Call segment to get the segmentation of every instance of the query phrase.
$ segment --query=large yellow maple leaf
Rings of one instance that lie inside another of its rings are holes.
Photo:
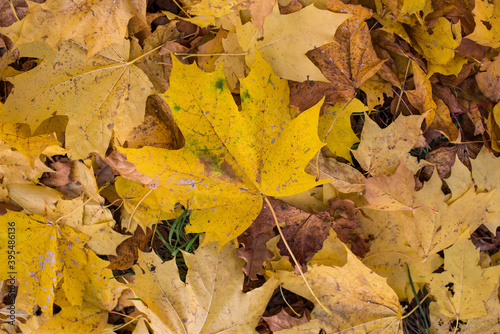
[[[259,55],[249,76],[241,81],[242,110],[240,112],[232,97],[221,69],[211,73],[204,73],[194,65],[184,66],[175,60],[171,78],[171,86],[164,96],[173,111],[174,117],[185,138],[185,148],[175,151],[151,147],[136,149],[120,149],[127,155],[127,159],[136,165],[138,171],[159,181],[164,192],[156,197],[169,196],[172,204],[179,202],[192,210],[191,223],[187,228],[187,232],[207,232],[207,240],[219,240],[222,245],[239,235],[248,227],[261,211],[263,196],[286,196],[305,191],[317,185],[313,177],[304,171],[305,166],[323,145],[317,137],[317,128],[320,104],[292,119],[288,102],[289,89],[287,83],[274,74],[269,66]]]
[[[3,112],[0,116],[1,121],[13,123],[27,123],[34,129],[55,113],[70,117],[66,130],[66,148],[70,150],[71,158],[85,158],[90,152],[99,152],[103,157],[113,134],[123,143],[133,127],[143,122],[146,99],[153,91],[153,87],[147,76],[133,63],[142,56],[135,52],[134,42],[125,41],[123,45],[114,44],[87,60],[87,48],[74,39],[60,43],[56,50],[50,50],[44,43],[33,43],[20,47],[21,56],[28,57],[42,58],[43,62],[32,70],[10,79],[15,88],[6,101]]]

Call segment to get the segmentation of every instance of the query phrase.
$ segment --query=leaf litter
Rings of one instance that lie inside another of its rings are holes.
[[[15,316],[2,318],[2,329],[12,332],[104,332],[217,332],[364,333],[368,332],[421,333],[410,323],[428,323],[430,332],[497,333],[499,268],[497,169],[500,135],[496,67],[498,60],[498,5],[479,0],[472,4],[457,0],[448,3],[381,0],[363,5],[330,0],[325,2],[223,1],[139,1],[127,2],[78,0],[25,5],[15,1],[1,14],[0,107],[0,251],[2,263],[2,315],[15,305]],[[410,310],[418,297],[424,312]]]

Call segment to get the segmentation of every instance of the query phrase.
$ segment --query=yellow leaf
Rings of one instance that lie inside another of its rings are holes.
[[[189,14],[197,17],[188,19],[190,22],[203,28],[209,25],[215,25],[215,18],[221,17],[232,12],[232,8],[242,0],[201,0],[189,9]]]
[[[282,333],[318,333],[321,329],[329,333],[369,333],[374,332],[403,333],[401,314],[401,307],[396,294],[387,284],[385,278],[379,276],[361,262],[345,246],[347,253],[347,263],[341,267],[319,266],[313,265],[305,275],[318,299],[330,310],[331,314],[327,313],[317,302],[305,285],[301,277],[291,272],[281,271],[277,272],[285,288],[310,300],[316,304],[311,316],[311,320],[307,323],[293,328]]]
[[[404,235],[403,221],[400,215],[393,212],[382,211],[367,209],[364,212],[371,220],[359,215],[361,226],[359,232],[365,235],[371,235],[375,238],[370,244],[370,250],[363,259],[363,263],[374,270],[378,274],[387,278],[387,282],[394,290],[401,300],[412,298],[413,294],[410,287],[407,267],[409,265],[414,284],[417,290],[427,282],[421,279],[441,266],[442,260],[440,256],[436,254],[431,255],[425,259],[420,258],[416,251],[409,247]]]
[[[85,38],[89,58],[101,50],[115,43],[121,43],[126,34],[127,24],[130,18],[138,14],[139,0],[129,1],[100,0],[89,3],[84,0],[75,0],[71,1],[61,0],[56,0],[45,3],[32,5],[26,17],[7,28],[1,28],[0,33],[7,35],[18,46],[35,41],[43,41],[54,47],[61,41],[81,37]]]
[[[211,243],[201,247],[193,254],[183,253],[188,269],[186,284],[180,280],[175,260],[168,261],[163,263],[154,253],[140,253],[138,263],[134,268],[136,275],[134,283],[129,285],[140,301],[133,301],[137,308],[147,316],[150,321],[150,326],[155,333],[215,333],[223,331],[227,333],[248,333],[253,332],[274,290],[278,285],[277,280],[271,278],[263,286],[246,293],[242,292],[242,282],[244,275],[241,269],[241,260],[236,257],[235,250],[233,244],[227,244],[218,252],[216,243]]]
[[[16,301],[21,309],[32,312],[34,306],[38,304],[43,312],[51,315],[55,288],[62,275],[63,270],[74,272],[75,269],[86,265],[82,262],[86,257],[83,247],[88,238],[82,234],[77,233],[67,226],[58,226],[40,216],[14,212],[9,212],[0,218],[0,258],[3,268],[0,272],[0,280],[8,279],[8,272],[17,272],[15,276],[19,281],[20,286]],[[80,278],[72,275],[64,277],[66,283],[76,287]],[[7,251],[13,251],[15,262],[14,266],[8,262]],[[15,244],[9,244],[8,240],[15,240]],[[14,238],[9,238],[9,235],[14,235]]]
[[[352,163],[350,152],[350,148],[355,143],[360,141],[352,129],[350,119],[353,112],[362,112],[367,111],[367,107],[363,105],[363,103],[357,99],[353,99],[349,104],[338,103],[333,106],[326,109],[324,113],[320,118],[318,129],[318,135],[322,140],[328,134],[326,138],[326,142],[332,153],[344,158]]]
[[[57,203],[63,195],[55,189],[43,186],[39,186],[34,184],[19,184],[14,183],[6,185],[9,192],[9,198],[27,211],[34,214],[44,215],[47,209],[55,209]]]
[[[496,2],[491,3],[485,0],[476,0],[473,11],[472,11],[475,23],[475,28],[473,32],[465,37],[481,45],[493,48],[498,48],[500,45],[500,4]]]
[[[150,189],[138,183],[118,176],[115,181],[115,185],[117,193],[123,200],[124,209],[130,214],[134,213],[133,220],[135,221],[142,227],[143,231],[146,231],[147,227],[156,222],[169,219],[176,218],[176,214],[171,215],[175,207],[168,201],[164,201],[169,199],[169,195],[164,193],[167,190],[163,187],[158,188],[150,192]],[[124,227],[128,227],[128,218],[123,221],[125,223]],[[129,229],[129,231],[133,233],[136,229]]]
[[[104,310],[89,303],[85,302],[81,305],[64,307],[58,314],[50,318],[41,324],[36,330],[31,332],[31,334],[42,334],[65,333],[79,334],[98,333],[102,333],[106,326],[108,318],[108,313]]]
[[[70,150],[72,158],[85,158],[92,151],[104,156],[113,132],[119,141],[124,141],[131,130],[143,121],[146,98],[153,90],[151,83],[144,73],[133,64],[135,60],[128,60],[131,46],[127,40],[124,45],[112,45],[87,61],[86,48],[74,40],[60,43],[57,50],[50,51],[40,43],[33,43],[20,50],[23,57],[43,57],[44,61],[34,69],[10,79],[15,87],[5,103],[3,112],[0,117],[4,121],[12,123],[27,123],[34,128],[54,114],[70,116],[66,131],[66,148]]]
[[[484,302],[491,294],[494,288],[498,286],[500,271],[500,266],[483,269],[478,265],[479,257],[479,249],[476,249],[470,240],[470,233],[467,229],[458,239],[453,246],[448,249],[444,250],[445,259],[444,264],[445,272],[430,275],[430,290],[433,296],[436,297],[439,310],[446,316],[457,321],[481,317],[487,314],[485,307]],[[452,284],[451,288],[447,287]]]
[[[46,166],[39,158],[35,159],[34,168],[31,168],[29,161],[21,152],[16,151],[12,151],[10,145],[7,145],[0,143],[0,173],[3,177],[3,184],[26,183],[37,182],[39,177],[41,177],[44,172],[53,172],[53,170]]]
[[[18,127],[9,123],[0,123],[0,140],[1,140],[13,147],[27,157],[31,168],[34,168],[35,161],[47,147],[55,145],[59,146],[60,144],[54,135],[25,136],[24,134],[18,132]]]
[[[357,150],[352,151],[355,158],[364,170],[375,176],[382,174],[386,175],[390,175],[394,172],[401,161],[414,173],[420,168],[422,163],[417,163],[416,158],[412,157],[408,154],[418,140],[421,133],[420,126],[425,116],[400,116],[386,128],[380,129],[376,123],[366,115],[360,143]]]
[[[312,5],[308,6],[297,12],[286,15],[280,15],[277,4],[272,13],[267,16],[264,22],[264,34],[261,38],[258,27],[252,22],[238,26],[236,30],[239,42],[243,50],[248,53],[246,57],[247,64],[252,65],[255,59],[255,47],[259,50],[260,54],[271,64],[275,73],[282,78],[300,82],[308,80],[328,81],[321,72],[305,55],[307,51],[325,44],[331,41],[337,29],[350,15],[334,13],[327,10],[321,10]]]
[[[500,323],[498,319],[500,319],[500,303],[497,291],[494,287],[492,295],[484,302],[487,313],[488,314],[480,318],[476,318],[468,320],[465,328],[464,333],[469,334],[494,334],[500,332]]]
[[[88,280],[85,284],[85,289],[84,300],[105,310],[111,311],[116,307],[118,300],[122,293],[126,288],[126,286],[113,279],[114,275],[111,269],[106,269],[111,262],[102,260],[94,253],[90,251],[88,254],[88,264],[84,269],[80,268],[80,272],[88,277]]]
[[[441,181],[436,171],[434,172],[430,180],[424,184],[423,188],[415,194],[414,210],[407,213],[401,213],[404,223],[404,231],[406,239],[412,248],[418,253],[420,257],[425,257],[438,252],[452,245],[462,233],[469,228],[473,230],[481,225],[487,218],[486,208],[491,197],[492,193],[482,193],[476,194],[475,189],[471,188],[462,196],[449,205],[446,201],[446,197],[441,190]]]
[[[472,179],[474,180],[474,184],[477,188],[477,191],[482,193],[487,192],[492,192],[492,196],[487,208],[488,215],[486,221],[484,223],[492,233],[495,233],[498,226],[500,226],[500,190],[493,191],[496,189],[500,188],[500,159],[497,158],[492,154],[484,146],[475,159],[471,160],[472,172]]]
[[[454,164],[451,169],[451,174],[445,181],[451,191],[452,195],[448,202],[451,203],[466,193],[468,189],[473,186],[472,176],[470,171],[457,157]],[[494,201],[490,200],[489,206]]]
[[[434,64],[445,65],[454,59],[455,55],[455,49],[461,44],[461,32],[460,23],[453,24],[444,17],[440,17],[432,27],[428,31],[426,27],[427,26],[419,25],[414,26],[410,35],[416,40],[415,46],[419,47],[421,53],[430,63]]]
[[[380,175],[372,178],[365,179],[366,188],[365,197],[370,204],[367,206],[362,207],[367,208],[390,211],[403,210],[413,210],[415,182],[413,174],[402,162],[394,174],[390,178],[384,175]]]
[[[181,203],[193,211],[187,232],[207,232],[207,240],[217,240],[221,242],[221,246],[242,233],[261,211],[263,194],[270,196],[286,196],[305,191],[317,185],[313,176],[305,173],[304,167],[322,146],[317,136],[317,124],[319,116],[319,104],[291,120],[288,104],[288,84],[272,73],[271,68],[262,58],[258,58],[249,76],[242,80],[241,89],[242,111],[239,111],[229,91],[221,69],[211,73],[203,73],[195,65],[185,66],[175,61],[171,79],[171,86],[165,97],[184,136],[186,144],[181,150],[171,151],[150,147],[139,149],[120,149],[137,168],[139,172],[159,181],[164,189],[162,202]]]
[[[432,97],[432,89],[430,81],[426,78],[425,74],[421,68],[413,61],[412,62],[413,76],[415,84],[415,90],[405,92],[411,104],[417,108],[422,114],[426,114],[426,122],[427,126],[431,124],[435,116],[435,111],[437,107]]]

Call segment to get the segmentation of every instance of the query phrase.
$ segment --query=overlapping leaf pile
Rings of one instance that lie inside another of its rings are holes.
[[[499,333],[500,221],[500,89],[500,47],[499,4],[480,0],[342,2],[338,0],[296,1],[278,0],[125,1],[49,0],[43,3],[12,1],[1,5],[0,114],[0,229],[1,330],[6,333],[123,333],[274,333],[339,333]],[[185,279],[178,274],[176,259],[164,262],[156,253],[155,241],[173,239],[164,222],[178,217],[186,209],[190,214],[186,233],[202,233],[202,242],[194,254],[179,252],[188,270]],[[412,327],[411,307],[417,298],[428,311],[418,327]]]

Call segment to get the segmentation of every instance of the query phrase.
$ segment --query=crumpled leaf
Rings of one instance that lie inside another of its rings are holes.
[[[72,40],[60,43],[55,51],[48,50],[45,44],[33,43],[21,49],[21,56],[44,58],[43,62],[32,70],[10,79],[15,87],[5,103],[3,112],[0,116],[1,121],[13,123],[27,123],[34,129],[54,113],[70,116],[66,131],[66,147],[70,150],[71,158],[85,158],[92,151],[104,156],[113,132],[119,141],[124,141],[131,130],[143,121],[146,100],[153,90],[151,83],[144,73],[133,64],[135,60],[128,58],[132,47],[130,41],[125,41],[123,45],[112,45],[87,61],[87,49],[76,41]],[[131,54],[136,60],[138,55]]]
[[[264,22],[264,34],[261,39],[258,27],[252,22],[236,27],[239,43],[243,50],[249,53],[246,57],[247,64],[253,64],[256,57],[254,48],[258,49],[263,58],[270,62],[274,72],[282,78],[301,82],[307,80],[328,81],[321,72],[305,55],[307,51],[329,42],[333,37],[338,26],[350,16],[346,14],[340,14],[318,9],[313,5],[308,6],[295,13],[284,15],[280,15],[277,4],[272,13],[267,16]]]
[[[221,332],[232,333],[253,332],[274,290],[278,285],[277,279],[271,278],[261,287],[246,293],[242,291],[243,274],[233,245],[227,244],[218,251],[217,243],[211,243],[201,247],[193,254],[183,253],[188,269],[186,284],[180,280],[174,259],[163,263],[154,253],[140,253],[138,264],[134,268],[136,275],[134,283],[128,285],[141,300],[134,300],[135,306],[149,318],[151,327],[155,333],[180,333]]]
[[[500,102],[500,57],[498,57],[492,62],[487,60],[482,64],[480,72],[476,74],[476,78],[477,84],[481,92],[489,99],[496,102]]]
[[[306,171],[312,175],[318,175],[318,168],[319,170],[319,178],[323,180],[331,180],[331,185],[338,190],[345,193],[359,192],[365,189],[364,178],[361,172],[349,165],[339,162],[334,158],[325,156],[323,153],[319,153],[318,162],[316,165],[316,159],[311,160],[306,167]]]
[[[470,240],[470,231],[465,231],[452,246],[444,251],[445,256],[444,265],[445,272],[430,275],[430,290],[433,296],[437,298],[437,303],[440,311],[449,318],[457,320],[464,320],[481,317],[487,314],[484,302],[491,294],[494,288],[498,286],[500,274],[500,266],[483,269],[478,265],[479,257],[479,249],[476,249]],[[451,283],[452,287],[448,288]]]
[[[85,0],[57,0],[31,6],[29,12],[24,19],[15,23],[8,28],[0,28],[0,33],[4,34],[11,38],[17,46],[35,41],[44,41],[52,47],[56,46],[60,41],[84,37],[88,49],[88,59],[103,49],[115,43],[121,44],[126,34],[127,23],[131,17],[138,14],[137,8],[139,1],[135,0],[126,2],[110,0],[101,0],[89,3]],[[145,17],[141,18],[146,21]]]
[[[222,245],[242,233],[258,215],[262,206],[262,194],[270,196],[284,196],[305,191],[317,185],[313,176],[304,172],[304,167],[323,145],[317,137],[316,128],[319,115],[319,104],[291,120],[288,104],[288,85],[273,74],[270,67],[262,58],[258,57],[249,76],[243,80],[241,89],[242,111],[238,110],[229,91],[221,69],[213,73],[203,73],[194,65],[184,66],[175,60],[170,88],[165,97],[185,138],[186,146],[180,150],[172,151],[149,147],[138,149],[120,149],[137,168],[139,172],[160,181],[162,186],[152,192],[162,191],[164,202],[183,203],[192,211],[190,224],[186,229],[187,233],[207,232],[206,241],[219,240]],[[186,88],[191,94],[185,94]]]

